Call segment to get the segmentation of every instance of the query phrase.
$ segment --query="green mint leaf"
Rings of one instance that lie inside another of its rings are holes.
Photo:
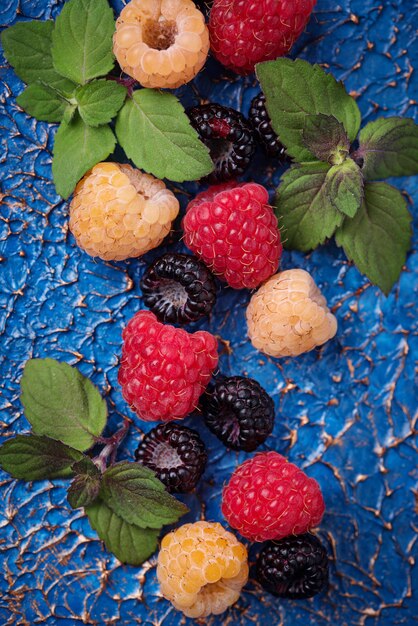
[[[89,457],[85,457],[72,466],[72,470],[76,475],[68,490],[67,498],[72,508],[77,508],[89,506],[98,498],[101,480],[101,472]]]
[[[88,126],[77,113],[73,115],[70,122],[62,122],[55,136],[52,169],[55,185],[58,193],[64,198],[68,198],[83,175],[97,163],[106,159],[115,147],[116,141],[113,133],[109,126],[102,126],[95,128]]]
[[[398,190],[385,183],[366,183],[364,201],[361,208],[353,219],[346,219],[335,235],[338,245],[342,246],[348,258],[355,263],[359,270],[363,273],[387,295],[398,278],[406,259],[406,254],[410,246],[411,232],[411,216],[408,210],[406,201]]]
[[[73,473],[71,468],[75,461],[80,460],[83,455],[78,451],[60,442],[45,436],[31,435],[19,435],[5,442],[0,448],[0,467],[14,478],[30,481],[30,480],[49,479],[69,476]]]
[[[101,397],[96,387],[76,369],[65,363],[61,363],[53,359],[32,359],[26,362],[21,382],[21,400],[25,410],[25,415],[36,434],[46,435],[78,450],[83,451],[91,447],[95,441],[95,437],[100,435],[106,423],[107,417],[107,410],[106,403]]]
[[[213,164],[206,146],[200,141],[196,132],[192,127],[182,105],[174,95],[146,89],[134,92],[133,97],[125,102],[118,115],[116,125],[116,134],[119,142],[127,155],[137,166],[161,179],[165,178],[179,182],[199,179],[213,171]]]
[[[17,98],[17,103],[30,115],[39,120],[54,123],[59,122],[63,119],[66,109],[69,105],[68,101],[61,97],[58,92],[40,83],[35,83],[28,86]]]
[[[152,471],[137,463],[127,462],[121,462],[107,469],[103,474],[100,494],[101,498],[113,511],[127,522],[143,528],[151,528],[160,529],[163,525],[176,522],[180,517],[188,511],[187,507],[165,491],[164,485],[157,479]]]
[[[96,126],[109,123],[119,110],[124,102],[128,89],[112,80],[99,79],[78,88],[75,94],[78,105],[78,110],[81,117],[87,125]]]
[[[350,144],[343,125],[335,117],[322,114],[307,115],[305,119],[302,135],[302,140],[304,145],[318,160],[335,164],[340,163],[344,161],[349,152]]]
[[[360,128],[361,116],[356,102],[345,90],[344,85],[317,65],[312,65],[305,61],[298,59],[294,61],[284,58],[258,64],[255,69],[263,91],[266,97],[266,105],[274,129],[285,146],[289,155],[299,162],[316,160],[314,154],[304,146],[302,133],[304,128],[306,114],[322,114],[333,116],[342,123],[350,141],[355,139]]]
[[[123,563],[139,566],[146,560],[155,552],[160,531],[152,529],[144,529],[128,523],[120,517],[102,501],[96,501],[95,503],[87,507],[85,511],[93,528],[104,542],[107,549],[112,553]]]
[[[284,173],[277,191],[275,204],[280,226],[283,227],[284,244],[286,248],[307,251],[315,248],[333,235],[335,228],[342,223],[344,216],[329,201],[326,194],[326,181],[330,165],[323,163],[315,162],[301,166],[297,165],[293,166]]]
[[[351,158],[347,158],[342,164],[333,166],[327,174],[325,182],[325,191],[327,199],[336,209],[351,218],[355,215],[361,206],[363,198],[363,194],[364,182],[362,172],[358,166]]]
[[[114,59],[112,51],[112,39],[115,27],[113,12],[106,0],[68,0],[56,20],[52,38],[52,55],[54,66],[59,73],[77,83],[84,84],[91,79],[108,73],[114,65]]]
[[[20,22],[3,31],[1,39],[7,60],[13,67],[17,75],[26,83],[41,82],[50,86],[67,95],[72,95],[76,85],[62,76],[54,69],[51,52],[52,36],[55,24],[51,21],[30,21],[28,22]]]
[[[371,181],[394,176],[406,176],[418,174],[418,126],[412,119],[406,118],[394,117],[390,118],[382,118],[368,124],[361,130],[359,137],[360,147],[356,154],[364,160],[363,171],[364,178]]]

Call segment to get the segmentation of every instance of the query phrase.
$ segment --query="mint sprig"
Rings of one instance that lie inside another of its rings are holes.
[[[116,129],[119,142],[135,165],[160,178],[167,178],[179,182],[198,179],[210,173],[213,167],[208,150],[191,126],[181,103],[172,95],[148,89],[132,92],[134,81],[129,81],[129,90],[114,77],[105,78],[114,66],[112,40],[115,29],[113,12],[107,0],[68,0],[55,22],[19,22],[2,32],[2,42],[6,57],[18,75],[28,86],[17,99],[18,105],[38,120],[60,124],[55,140],[52,169],[56,190],[63,198],[68,198],[83,175],[97,163],[108,158],[115,148],[116,141],[110,124],[118,114]]]
[[[33,480],[74,477],[68,489],[67,497],[71,508],[84,508],[92,526],[110,551],[124,563],[139,565],[155,551],[159,534],[163,526],[176,521],[188,511],[187,507],[170,495],[152,471],[135,462],[115,462],[117,449],[129,430],[129,420],[125,419],[121,428],[112,436],[105,438],[101,436],[107,417],[106,404],[93,384],[76,369],[52,359],[32,359],[26,363],[21,384],[21,397],[26,416],[33,428],[33,433],[17,436],[0,445],[0,467],[14,478],[29,481]],[[103,449],[93,457],[92,448],[100,445]]]
[[[275,200],[276,210],[283,231],[285,247],[305,251],[313,249],[335,234],[337,243],[343,247],[347,255],[367,277],[387,295],[399,276],[410,244],[410,217],[406,203],[398,191],[386,184],[372,185],[368,182],[391,176],[402,176],[418,174],[418,127],[411,119],[395,118],[380,119],[366,125],[359,134],[358,146],[354,144],[361,124],[360,112],[355,101],[346,91],[343,85],[319,67],[300,60],[279,59],[257,65],[256,70],[266,98],[266,104],[273,127],[289,154],[296,162],[282,177]]]

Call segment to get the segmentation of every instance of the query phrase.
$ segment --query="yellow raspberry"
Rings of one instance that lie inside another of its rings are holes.
[[[188,617],[197,618],[220,614],[237,601],[243,587],[248,579],[248,567],[247,550],[235,537],[218,523],[202,521],[191,524],[186,524],[166,535],[162,542],[158,558],[157,575],[163,596],[171,602],[175,608],[181,611]]]
[[[159,245],[169,232],[173,221],[179,212],[179,203],[172,192],[168,190],[163,182],[128,165],[105,162],[94,166],[77,185],[70,207],[70,228],[76,239],[79,246],[92,256],[97,256],[105,260],[121,260],[142,255]]]
[[[296,356],[309,351],[335,336],[337,329],[337,321],[335,317],[329,310],[325,299],[308,272],[300,269],[294,269],[281,272],[268,279],[252,297],[248,306],[246,314],[248,327],[248,334],[254,347],[266,354],[275,357]]]
[[[204,65],[209,51],[209,35],[204,16],[191,0],[132,0],[123,9],[116,23],[116,30],[113,40],[113,50],[117,60],[123,71],[138,81],[143,87],[158,88],[175,88],[192,80]]]

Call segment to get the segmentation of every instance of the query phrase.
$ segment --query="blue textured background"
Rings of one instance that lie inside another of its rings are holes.
[[[332,243],[308,255],[285,253],[283,267],[306,267],[318,282],[339,320],[338,336],[322,349],[293,360],[273,360],[256,353],[244,335],[244,312],[250,294],[222,289],[212,318],[202,326],[223,338],[222,371],[226,374],[246,374],[259,380],[274,397],[277,410],[276,429],[267,444],[290,457],[321,483],[328,508],[319,532],[332,558],[330,592],[308,601],[278,601],[250,582],[237,605],[228,613],[207,623],[246,626],[265,623],[294,625],[300,620],[313,625],[363,626],[413,624],[418,612],[417,585],[418,475],[415,430],[417,399],[413,386],[413,356],[416,351],[416,251],[409,254],[406,269],[388,299],[368,283]],[[50,174],[54,128],[27,117],[14,102],[24,86],[1,58],[0,247],[1,416],[0,433],[4,439],[28,429],[19,400],[19,382],[24,362],[31,357],[54,357],[76,365],[106,393],[111,415],[109,431],[114,430],[127,410],[116,382],[122,327],[142,305],[138,281],[145,266],[157,253],[124,263],[107,263],[93,260],[77,248],[68,230],[68,205],[56,195]],[[65,481],[24,484],[0,475],[0,592],[0,624],[127,625],[174,626],[183,620],[157,592],[154,558],[141,568],[123,566],[104,549],[80,511],[73,512],[66,502]],[[327,65],[357,98],[365,121],[381,115],[416,116],[417,73],[413,69],[418,57],[416,45],[417,4],[412,0],[378,1],[370,0],[318,0],[315,14],[292,54]],[[195,417],[186,421],[199,429],[208,445],[210,462],[197,492],[185,498],[193,512],[189,518],[219,519],[220,487],[245,455],[226,451]],[[203,98],[230,104],[247,113],[251,97],[258,91],[254,78],[226,77],[221,67],[212,60],[191,86],[178,90],[186,105]],[[0,0],[0,18],[4,26],[20,19],[45,19],[57,15],[63,0]],[[281,172],[260,154],[247,177],[264,183],[273,191]],[[131,458],[144,425],[136,420],[118,458]],[[396,180],[412,204],[417,195],[416,180]],[[175,188],[184,204],[198,186]],[[170,246],[180,250],[176,232]],[[118,12],[123,2],[112,2]]]

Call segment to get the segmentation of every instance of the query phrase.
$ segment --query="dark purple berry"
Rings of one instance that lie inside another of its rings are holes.
[[[253,451],[266,440],[273,430],[275,413],[273,400],[260,385],[257,381],[239,376],[227,377],[214,383],[201,398],[201,408],[206,425],[226,446],[234,450],[244,450],[248,452]]]
[[[258,140],[263,146],[269,157],[278,157],[285,161],[287,157],[285,149],[281,143],[272,127],[270,118],[265,105],[265,97],[263,93],[259,93],[252,101],[249,113],[249,119],[255,134]]]
[[[185,493],[194,489],[204,470],[207,460],[207,455],[205,447],[199,435],[196,431],[174,423],[167,423],[159,425],[146,434],[136,450],[135,456],[137,461],[155,472],[156,476],[166,487],[169,492],[178,493]]]
[[[328,584],[329,574],[329,565],[328,558],[325,548],[315,536],[307,534],[296,536],[290,536],[277,541],[268,542],[258,556],[255,568],[255,577],[267,591],[277,596],[295,599],[312,597],[326,588]]]
[[[204,104],[192,108],[187,111],[192,125],[198,133],[200,138],[210,150],[210,154],[216,168],[208,178],[209,182],[221,182],[236,178],[242,174],[248,167],[255,150],[255,143],[251,127],[243,115],[234,109],[215,104]]]
[[[145,272],[140,282],[145,305],[164,323],[179,324],[185,324],[196,321],[204,316],[209,315],[216,301],[216,286],[214,278],[209,269],[200,261],[191,255],[168,253],[155,260]]]

